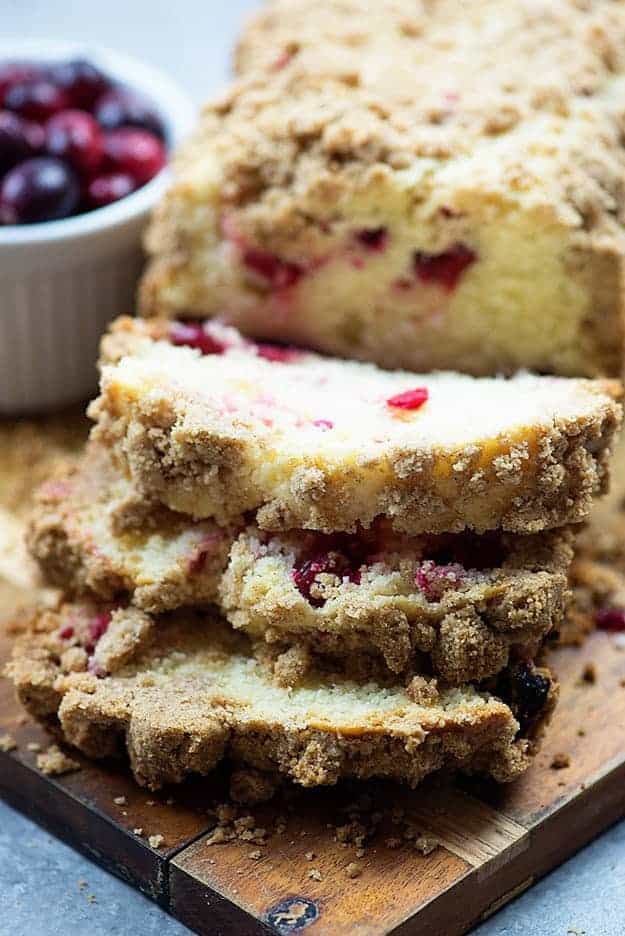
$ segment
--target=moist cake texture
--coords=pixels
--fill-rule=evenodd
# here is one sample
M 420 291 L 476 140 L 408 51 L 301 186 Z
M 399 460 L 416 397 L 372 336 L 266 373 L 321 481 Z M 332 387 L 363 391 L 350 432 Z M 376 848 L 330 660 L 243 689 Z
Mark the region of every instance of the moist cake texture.
M 624 356 L 624 240 L 625 6 L 612 0 L 525 0 L 503 5 L 497 0 L 376 0 L 271 0 L 251 22 L 237 48 L 238 79 L 224 98 L 206 106 L 197 130 L 175 160 L 173 186 L 155 214 L 146 242 L 152 258 L 141 289 L 143 314 L 191 317 L 222 316 L 255 338 L 287 340 L 329 353 L 419 370 L 447 368 L 475 374 L 510 373 L 522 368 L 571 376 L 620 375 Z
M 471 686 L 445 691 L 423 679 L 404 686 L 351 680 L 338 673 L 310 670 L 296 686 L 280 687 L 264 663 L 255 658 L 246 640 L 215 620 L 210 628 L 199 628 L 191 612 L 155 621 L 133 609 L 107 613 L 103 627 L 101 607 L 65 606 L 57 612 L 43 612 L 35 617 L 31 631 L 18 643 L 8 671 L 26 708 L 88 756 L 98 758 L 127 754 L 138 783 L 151 788 L 182 780 L 187 773 L 208 774 L 224 755 L 260 769 L 276 771 L 304 786 L 332 784 L 342 777 L 391 777 L 415 785 L 427 774 L 442 767 L 488 773 L 502 781 L 514 779 L 527 767 L 555 700 L 556 687 L 549 673 L 529 665 L 507 673 L 499 684 L 509 701 Z
M 528 533 L 584 519 L 593 497 L 605 489 L 610 445 L 622 412 L 611 396 L 621 391 L 616 383 L 518 375 L 508 380 L 443 373 L 424 375 L 379 370 L 373 365 L 331 359 L 293 349 L 245 342 L 233 329 L 172 325 L 167 341 L 150 338 L 150 328 L 121 319 L 105 346 L 100 395 L 89 412 L 98 421 L 92 436 L 111 449 L 142 493 L 197 519 L 212 518 L 224 525 L 248 511 L 256 511 L 256 523 L 263 529 L 314 529 L 324 532 L 351 531 L 385 515 L 395 530 L 411 534 L 496 529 Z
M 116 471 L 107 452 L 92 442 L 80 464 L 48 481 L 39 492 L 28 536 L 29 549 L 49 582 L 64 589 L 64 595 L 130 601 L 143 611 L 158 612 L 191 605 L 217 604 L 233 626 L 277 649 L 300 648 L 344 661 L 355 655 L 382 657 L 389 670 L 402 673 L 426 665 L 448 685 L 458 685 L 496 675 L 511 659 L 532 659 L 547 634 L 561 625 L 568 598 L 567 571 L 572 555 L 570 529 L 525 536 L 507 534 L 407 536 L 393 533 L 383 522 L 354 534 L 269 533 L 248 522 L 226 530 L 209 521 L 196 522 L 157 505 L 143 504 L 140 514 L 130 513 L 127 505 L 134 502 L 131 484 Z

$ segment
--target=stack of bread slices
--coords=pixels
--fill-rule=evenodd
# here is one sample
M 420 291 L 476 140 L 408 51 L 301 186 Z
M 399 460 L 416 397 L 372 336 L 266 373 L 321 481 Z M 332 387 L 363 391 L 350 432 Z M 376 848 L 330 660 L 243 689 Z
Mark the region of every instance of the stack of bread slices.
M 196 134 L 178 158 L 173 187 L 153 222 L 148 241 L 154 255 L 142 284 L 142 319 L 118 319 L 102 343 L 100 396 L 89 407 L 94 424 L 84 456 L 39 491 L 28 543 L 48 582 L 64 591 L 59 607 L 35 613 L 31 630 L 17 646 L 10 672 L 25 706 L 90 757 L 127 753 L 138 782 L 154 788 L 192 773 L 208 774 L 223 756 L 313 787 L 347 777 L 390 777 L 414 784 L 441 767 L 512 780 L 527 767 L 556 701 L 558 687 L 543 660 L 545 643 L 564 621 L 575 533 L 608 483 L 609 454 L 620 420 L 623 237 L 618 88 L 625 85 L 625 14 L 606 0 L 587 8 L 567 0 L 543 6 L 445 2 L 416 11 L 414 2 L 273 0 L 251 25 L 238 50 L 240 79 L 226 99 L 207 109 Z M 528 74 L 528 47 L 543 63 Z

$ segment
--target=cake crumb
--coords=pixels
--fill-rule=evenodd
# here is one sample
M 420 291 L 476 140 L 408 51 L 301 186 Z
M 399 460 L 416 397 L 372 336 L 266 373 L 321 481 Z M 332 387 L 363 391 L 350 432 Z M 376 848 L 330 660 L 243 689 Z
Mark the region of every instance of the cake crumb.
M 139 828 L 137 828 L 133 829 L 133 834 L 138 836 L 142 836 L 143 834 L 143 828 L 141 827 Z
M 402 844 L 402 840 L 397 837 L 390 837 L 385 840 L 386 846 L 391 849 L 396 849 L 400 848 Z
M 305 857 L 307 861 L 312 861 L 315 857 L 315 853 L 312 851 L 310 851 L 305 853 Z
M 83 879 L 79 879 L 77 883 L 78 884 L 78 888 L 81 892 L 82 891 L 88 886 L 88 882 L 87 881 Z
M 88 902 L 91 904 L 96 904 L 97 900 L 96 896 L 93 894 L 89 894 L 87 897 Z
M 363 848 L 357 848 L 355 852 L 356 858 L 360 858 L 364 857 L 365 853 L 365 849 Z
M 146 802 L 146 806 L 150 807 L 154 807 L 156 804 L 157 803 L 153 800 L 147 800 Z
M 322 880 L 322 876 L 320 870 L 316 868 L 312 868 L 308 873 L 308 877 L 313 880 L 318 881 L 318 882 Z
M 595 684 L 597 680 L 597 669 L 595 663 L 589 661 L 585 666 L 582 672 L 582 678 L 583 682 L 590 684 Z
M 17 748 L 17 744 L 14 739 L 11 735 L 7 733 L 0 736 L 0 752 L 7 753 L 16 749 Z
M 156 849 L 160 848 L 164 841 L 164 836 L 161 834 L 154 834 L 149 836 L 148 841 L 150 848 Z
M 114 804 L 120 806 L 124 806 L 128 803 L 125 796 L 118 796 L 113 799 Z
M 437 681 L 435 678 L 430 679 L 422 676 L 415 676 L 406 688 L 406 694 L 416 705 L 429 706 L 437 704 L 439 700 L 439 693 Z
M 53 744 L 49 746 L 45 752 L 38 754 L 36 761 L 36 765 L 39 770 L 46 775 L 51 776 L 57 776 L 72 772 L 80 769 L 80 764 L 75 760 L 65 754 L 58 745 Z
M 555 770 L 563 769 L 570 766 L 571 760 L 570 755 L 566 753 L 557 753 L 553 758 L 550 767 Z
M 586 733 L 585 729 L 581 728 L 579 728 L 577 733 L 579 737 L 585 737 L 586 735 Z
M 41 746 L 42 745 L 36 742 L 29 742 L 27 745 L 27 750 L 34 753 L 39 752 L 42 750 Z
M 261 850 L 257 849 L 248 853 L 248 857 L 253 860 L 257 860 L 261 859 L 263 854 Z
M 346 873 L 349 878 L 353 879 L 359 876 L 362 872 L 362 868 L 355 862 L 350 862 L 346 867 Z
M 414 846 L 416 850 L 420 852 L 423 856 L 427 856 L 438 848 L 440 844 L 439 840 L 434 836 L 423 833 L 418 835 L 414 841 Z

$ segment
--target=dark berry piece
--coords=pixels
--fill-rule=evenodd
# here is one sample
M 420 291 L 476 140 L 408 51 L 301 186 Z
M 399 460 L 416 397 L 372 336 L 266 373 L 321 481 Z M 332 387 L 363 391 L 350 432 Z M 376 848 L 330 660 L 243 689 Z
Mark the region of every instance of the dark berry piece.
M 518 736 L 525 736 L 540 717 L 548 701 L 551 684 L 549 678 L 538 672 L 532 663 L 523 663 L 510 667 L 501 674 L 497 683 L 497 692 L 505 702 L 510 705 L 520 726 Z
M 215 354 L 222 354 L 227 347 L 205 331 L 201 323 L 196 323 L 177 321 L 170 326 L 169 336 L 170 340 L 174 345 L 181 346 L 186 346 L 197 349 L 204 355 Z
M 255 247 L 250 247 L 243 250 L 242 261 L 245 266 L 268 284 L 271 288 L 276 290 L 289 288 L 297 284 L 304 272 L 298 264 L 284 260 L 274 254 Z
M 92 654 L 98 642 L 107 631 L 111 621 L 111 612 L 104 612 L 95 616 L 89 623 L 84 647 L 88 654 Z
M 321 596 L 312 593 L 312 588 L 316 584 L 317 576 L 324 573 L 335 575 L 342 579 L 347 578 L 352 584 L 361 584 L 361 567 L 367 564 L 368 544 L 357 537 L 344 534 L 323 535 L 319 534 L 316 538 L 316 549 L 314 555 L 302 560 L 292 571 L 291 575 L 293 582 L 304 598 L 314 607 L 322 607 L 325 602 Z
M 166 161 L 166 153 L 162 142 L 153 134 L 146 131 L 132 128 L 121 128 L 104 134 L 104 151 L 107 163 L 112 170 L 129 174 L 135 181 L 138 186 L 145 184 L 157 174 L 163 167 Z
M 30 120 L 39 121 L 45 121 L 54 114 L 67 108 L 69 104 L 69 99 L 65 91 L 44 78 L 22 82 L 12 85 L 6 92 L 4 96 L 4 106 Z
M 140 95 L 125 88 L 114 88 L 101 96 L 97 102 L 95 113 L 96 119 L 105 130 L 112 130 L 124 127 L 132 127 L 145 130 L 156 135 L 163 141 L 166 137 L 166 132 L 163 124 L 159 116 L 149 101 Z
M 39 125 L 30 123 L 9 111 L 0 111 L 0 175 L 21 161 L 35 155 L 42 146 L 44 138 L 44 131 Z
M 54 64 L 47 69 L 47 76 L 49 80 L 67 93 L 71 106 L 82 109 L 91 110 L 100 96 L 111 87 L 109 78 L 91 63 L 83 59 L 78 59 Z
M 293 363 L 301 358 L 302 353 L 298 348 L 266 343 L 257 343 L 257 355 L 260 357 L 272 362 L 289 363 Z
M 87 193 L 87 201 L 90 207 L 95 208 L 103 207 L 119 200 L 132 193 L 136 188 L 134 181 L 128 174 L 120 173 L 110 173 L 94 177 L 88 184 Z
M 77 176 L 64 162 L 51 157 L 36 157 L 20 163 L 7 173 L 0 189 L 0 222 L 7 224 L 33 223 L 63 218 L 73 213 L 77 208 L 80 197 L 80 187 Z
M 6 92 L 9 88 L 16 84 L 42 77 L 43 73 L 42 67 L 30 62 L 6 62 L 0 66 L 0 101 L 3 99 Z
M 605 607 L 596 611 L 595 616 L 595 620 L 598 628 L 611 632 L 625 632 L 625 609 L 617 607 Z
M 388 231 L 386 227 L 372 228 L 362 229 L 356 232 L 355 236 L 358 243 L 367 249 L 373 252 L 383 252 L 388 242 Z
M 414 267 L 417 278 L 426 283 L 436 283 L 449 292 L 453 291 L 456 287 L 466 269 L 476 261 L 477 256 L 474 251 L 462 243 L 457 243 L 442 253 L 434 254 L 419 251 L 414 253 Z
M 103 158 L 103 144 L 102 133 L 96 121 L 90 114 L 80 110 L 67 110 L 54 115 L 47 123 L 45 128 L 46 138 L 46 149 L 50 154 L 66 160 L 80 173 L 91 175 L 99 166 Z

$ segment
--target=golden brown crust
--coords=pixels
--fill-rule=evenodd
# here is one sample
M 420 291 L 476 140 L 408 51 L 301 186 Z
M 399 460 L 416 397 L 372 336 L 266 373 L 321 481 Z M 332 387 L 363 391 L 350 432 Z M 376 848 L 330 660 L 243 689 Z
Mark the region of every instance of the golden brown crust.
M 137 337 L 132 354 L 104 367 L 101 395 L 89 411 L 97 423 L 92 435 L 112 450 L 146 496 L 157 496 L 171 508 L 199 517 L 213 516 L 222 525 L 254 509 L 261 529 L 305 528 L 331 532 L 369 525 L 379 516 L 387 516 L 397 531 L 412 533 L 497 529 L 528 533 L 585 519 L 593 497 L 606 488 L 610 445 L 621 418 L 621 409 L 610 396 L 621 391 L 617 382 L 566 381 L 520 375 L 508 381 L 480 381 L 452 374 L 419 375 L 383 372 L 370 365 L 303 355 L 290 364 L 269 362 L 257 357 L 253 347 L 202 357 L 187 348 L 172 348 L 167 341 L 149 341 L 149 330 L 124 320 L 117 326 L 128 343 L 133 328 Z M 270 377 L 274 395 L 293 373 L 293 392 L 322 377 L 351 403 L 353 381 L 353 424 L 346 414 L 338 432 L 347 434 L 346 454 L 326 455 L 322 440 L 303 434 L 295 457 L 291 450 L 300 428 L 258 418 L 249 385 L 261 396 Z M 367 405 L 358 396 L 363 386 L 384 396 L 425 381 L 432 397 L 424 409 L 406 415 L 405 432 L 393 416 L 379 413 L 380 403 L 370 405 L 371 417 L 388 437 L 378 441 L 351 426 L 366 425 Z M 524 414 L 480 435 L 479 415 L 501 407 L 504 393 L 509 400 L 542 399 L 539 417 Z M 233 411 L 210 393 L 228 376 L 234 383 L 237 375 L 247 388 Z M 476 400 L 476 433 L 463 436 L 463 417 L 452 415 L 469 397 Z M 292 420 L 287 406 L 291 384 L 280 401 L 271 400 L 270 415 Z M 446 443 L 434 424 L 440 416 L 463 441 Z M 268 452 L 275 469 L 267 472 Z
M 527 0 L 502 8 L 498 0 L 444 0 L 435 4 L 395 0 L 317 3 L 313 0 L 277 0 L 264 8 L 244 35 L 237 54 L 240 79 L 223 99 L 206 107 L 198 130 L 176 160 L 174 185 L 157 212 L 146 240 L 152 259 L 142 286 L 142 309 L 146 315 L 228 315 L 245 330 L 260 337 L 280 336 L 330 352 L 413 368 L 450 367 L 481 374 L 524 367 L 565 374 L 621 374 L 624 353 L 623 264 L 624 173 L 622 93 L 625 69 L 625 13 L 619 3 L 554 0 L 547 6 Z M 405 280 L 411 250 L 437 255 L 460 242 L 479 255 L 456 299 L 391 288 Z M 357 289 L 363 256 L 352 252 L 354 233 L 386 227 L 391 244 L 365 291 Z M 245 251 L 254 250 L 299 268 L 298 281 L 277 293 L 245 266 Z M 342 299 L 330 307 L 330 276 Z M 515 252 L 524 251 L 523 264 L 509 263 Z M 436 315 L 446 315 L 445 342 Z
M 203 630 L 187 617 L 175 615 L 146 626 L 130 657 L 122 653 L 106 675 L 63 669 L 63 634 L 69 619 L 84 634 L 90 630 L 92 609 L 66 607 L 57 613 L 47 612 L 35 620 L 35 627 L 18 645 L 8 671 L 30 712 L 49 723 L 56 713 L 64 738 L 88 756 L 97 758 L 127 752 L 137 781 L 152 788 L 181 779 L 189 772 L 207 774 L 225 753 L 255 768 L 282 774 L 305 786 L 335 783 L 340 777 L 388 776 L 416 784 L 428 773 L 443 767 L 491 772 L 499 781 L 513 779 L 528 766 L 545 711 L 550 708 L 555 689 L 545 671 L 538 671 L 542 703 L 527 731 L 529 740 L 516 737 L 519 725 L 507 704 L 493 696 L 468 687 L 440 695 L 436 705 L 416 705 L 401 687 L 354 683 L 337 674 L 310 673 L 304 686 L 293 689 L 278 688 L 260 662 L 255 662 L 248 644 L 215 619 Z M 108 630 L 109 648 L 115 643 L 118 630 L 127 633 L 125 611 L 114 612 Z

